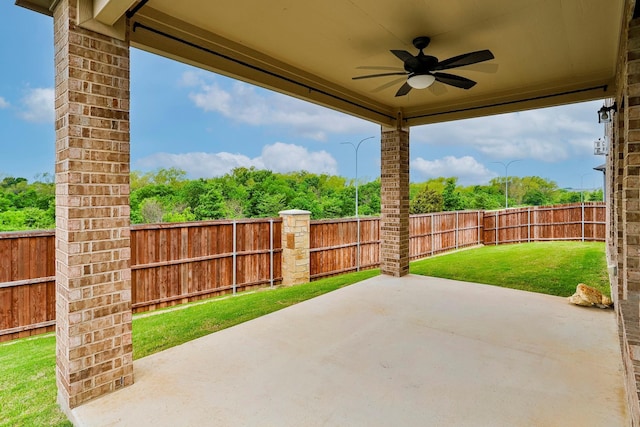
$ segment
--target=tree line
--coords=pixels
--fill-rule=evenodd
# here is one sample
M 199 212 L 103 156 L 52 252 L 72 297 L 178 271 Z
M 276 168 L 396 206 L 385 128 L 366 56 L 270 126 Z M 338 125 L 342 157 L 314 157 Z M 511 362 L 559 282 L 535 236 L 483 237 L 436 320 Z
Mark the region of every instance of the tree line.
M 279 211 L 287 209 L 302 209 L 310 211 L 312 219 L 351 217 L 355 215 L 356 181 L 339 176 L 304 172 L 283 173 L 240 167 L 223 176 L 206 179 L 188 179 L 185 171 L 176 168 L 162 169 L 146 173 L 135 171 L 131 173 L 131 190 L 130 199 L 132 223 L 180 222 L 219 219 L 277 217 Z M 8 231 L 55 228 L 55 185 L 52 175 L 42 174 L 32 182 L 22 177 L 4 177 L 0 183 L 0 231 Z M 441 178 L 410 184 L 410 210 L 412 214 L 469 209 L 491 210 L 505 207 L 505 179 L 496 178 L 486 185 L 460 186 L 455 178 Z M 508 187 L 509 206 L 531 206 L 602 200 L 602 191 L 579 191 L 558 188 L 555 182 L 537 176 L 509 178 Z M 380 215 L 380 183 L 379 179 L 358 183 L 359 214 L 363 216 Z

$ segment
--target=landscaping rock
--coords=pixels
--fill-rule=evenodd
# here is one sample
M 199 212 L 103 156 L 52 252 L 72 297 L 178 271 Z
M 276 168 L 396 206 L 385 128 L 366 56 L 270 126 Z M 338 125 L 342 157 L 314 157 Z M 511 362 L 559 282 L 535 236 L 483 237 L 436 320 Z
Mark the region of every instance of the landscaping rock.
M 576 292 L 572 296 L 568 297 L 569 302 L 581 306 L 595 306 L 601 308 L 609 308 L 613 304 L 610 298 L 602 294 L 599 290 L 581 283 L 577 285 Z

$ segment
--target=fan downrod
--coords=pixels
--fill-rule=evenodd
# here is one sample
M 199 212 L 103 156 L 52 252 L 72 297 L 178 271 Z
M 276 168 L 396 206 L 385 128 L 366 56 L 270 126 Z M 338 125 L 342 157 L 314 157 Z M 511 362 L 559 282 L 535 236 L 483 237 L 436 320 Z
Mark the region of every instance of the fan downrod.
M 413 40 L 413 46 L 420 51 L 427 47 L 430 43 L 430 37 L 425 36 L 421 36 L 414 39 Z

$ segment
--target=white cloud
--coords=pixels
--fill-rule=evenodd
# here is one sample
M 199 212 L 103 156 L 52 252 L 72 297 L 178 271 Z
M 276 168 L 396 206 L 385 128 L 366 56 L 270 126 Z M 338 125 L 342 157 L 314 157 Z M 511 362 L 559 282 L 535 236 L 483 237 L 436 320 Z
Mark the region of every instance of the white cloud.
M 8 101 L 7 101 L 2 97 L 0 97 L 0 109 L 8 108 L 10 105 Z
M 324 151 L 309 152 L 306 148 L 298 145 L 278 142 L 264 147 L 260 156 L 253 158 L 244 155 L 225 152 L 213 153 L 196 152 L 175 154 L 169 153 L 157 153 L 146 157 L 136 162 L 136 168 L 146 169 L 167 168 L 174 167 L 185 170 L 192 177 L 209 177 L 220 176 L 230 172 L 237 167 L 254 167 L 258 169 L 266 169 L 283 173 L 301 170 L 305 170 L 314 173 L 337 174 L 337 162 L 328 152 Z
M 37 123 L 53 123 L 55 114 L 54 109 L 54 98 L 55 96 L 53 88 L 32 88 L 34 89 L 29 89 L 26 95 L 22 100 L 23 108 L 19 114 L 21 118 L 27 121 Z
M 194 152 L 177 154 L 160 152 L 143 158 L 136 162 L 136 167 L 143 169 L 170 168 L 175 167 L 184 170 L 192 177 L 207 177 L 220 176 L 225 174 L 237 167 L 249 167 L 264 168 L 263 164 L 258 159 L 253 159 L 241 154 L 234 154 L 225 152 L 217 153 Z
M 179 82 L 181 86 L 194 87 L 203 84 L 202 78 L 200 77 L 201 73 L 194 71 L 185 71 L 182 75 L 180 82 Z
M 458 177 L 458 183 L 462 185 L 469 185 L 473 183 L 486 183 L 492 178 L 496 177 L 497 174 L 489 170 L 474 158 L 470 156 L 457 157 L 451 156 L 447 156 L 443 158 L 431 161 L 419 157 L 411 161 L 411 170 L 418 172 L 426 178 L 449 177 Z
M 304 170 L 314 173 L 318 173 L 337 174 L 337 161 L 333 158 L 331 154 L 323 150 L 314 152 L 310 152 L 304 147 L 293 144 L 288 144 L 277 142 L 275 144 L 264 146 L 260 157 L 266 168 L 279 172 L 288 172 L 300 170 Z
M 412 142 L 435 145 L 460 146 L 471 148 L 496 159 L 533 159 L 545 162 L 559 162 L 575 156 L 592 156 L 593 143 L 603 132 L 602 125 L 597 123 L 595 112 L 603 101 L 595 101 L 586 103 L 506 114 L 462 121 L 437 124 L 417 127 L 412 129 Z
M 363 120 L 281 94 L 263 91 L 253 86 L 239 82 L 234 82 L 228 90 L 220 85 L 215 78 L 209 75 L 189 71 L 182 74 L 181 85 L 195 88 L 188 96 L 195 105 L 205 111 L 217 113 L 234 121 L 255 126 L 265 125 L 276 126 L 284 126 L 290 128 L 295 135 L 325 142 L 328 134 L 373 132 L 378 127 Z

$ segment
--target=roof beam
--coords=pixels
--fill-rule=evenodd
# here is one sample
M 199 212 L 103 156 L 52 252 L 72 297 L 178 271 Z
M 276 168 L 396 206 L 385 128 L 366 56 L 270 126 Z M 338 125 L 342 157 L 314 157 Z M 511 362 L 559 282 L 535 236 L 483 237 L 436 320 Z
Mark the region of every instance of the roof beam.
M 137 0 L 93 0 L 93 16 L 95 20 L 110 26 L 114 25 L 126 12 L 135 2 Z
M 45 15 L 52 16 L 51 7 L 53 0 L 16 0 L 15 3 L 17 5 L 34 11 Z

